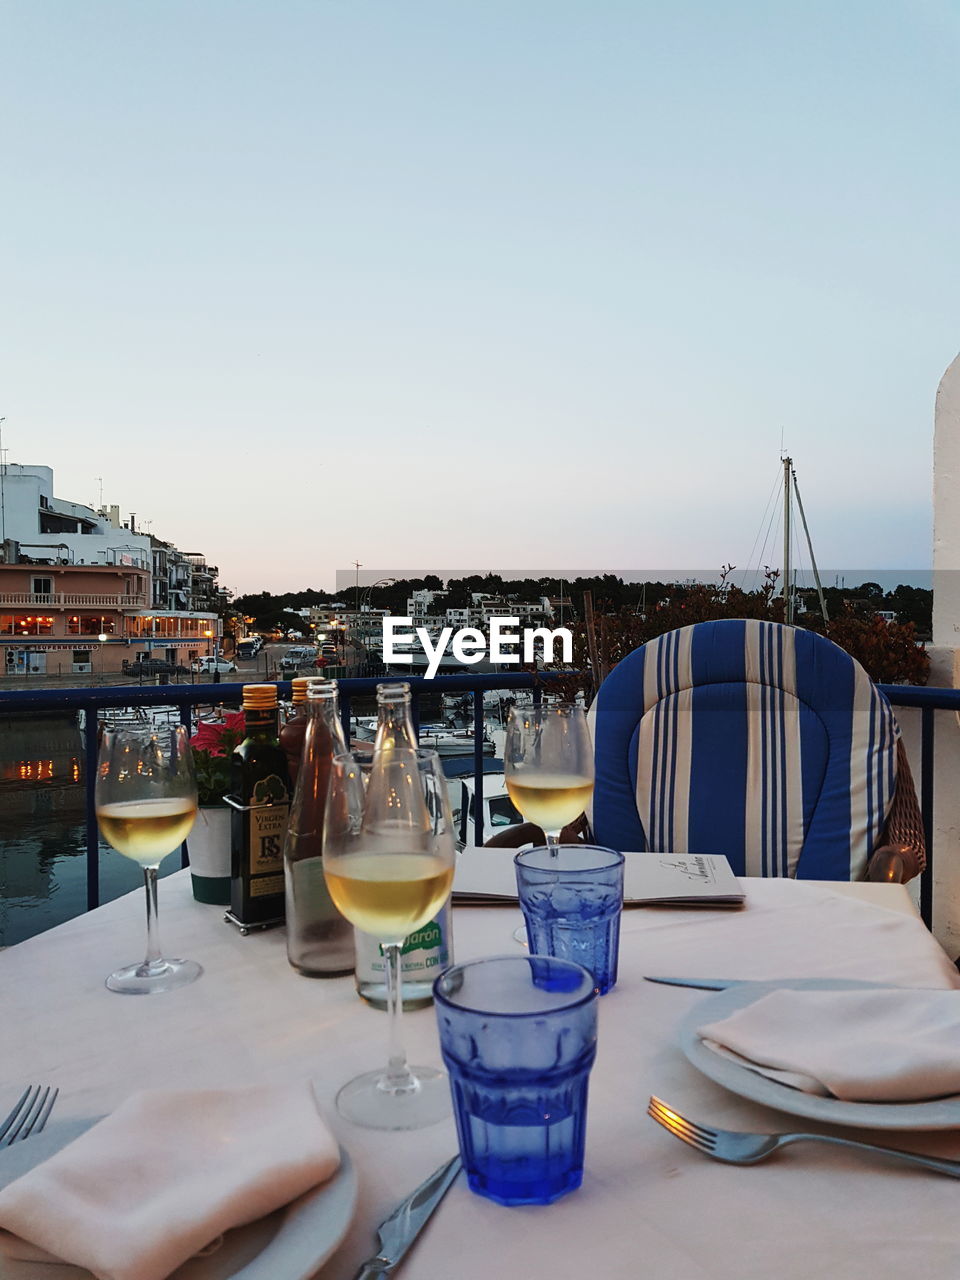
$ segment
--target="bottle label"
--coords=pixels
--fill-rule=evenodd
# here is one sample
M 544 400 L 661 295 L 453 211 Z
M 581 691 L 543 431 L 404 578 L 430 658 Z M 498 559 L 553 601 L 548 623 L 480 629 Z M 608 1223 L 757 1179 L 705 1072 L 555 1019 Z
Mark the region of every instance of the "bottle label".
M 427 925 L 408 937 L 405 941 L 401 950 L 402 958 L 420 951 L 427 952 L 433 950 L 445 952 L 441 927 L 436 919 Z
M 255 790 L 254 805 L 259 800 L 261 807 L 252 807 L 249 811 L 249 874 L 254 877 L 281 872 L 281 888 L 282 893 L 283 846 L 289 815 L 289 805 L 280 803 L 265 805 L 256 793 L 261 787 L 280 780 L 276 778 L 269 778 L 258 784 Z
M 449 928 L 449 906 L 445 905 L 434 919 L 406 939 L 401 950 L 401 973 L 403 982 L 432 980 L 450 963 Z M 357 982 L 383 982 L 385 970 L 385 960 L 382 946 L 371 936 L 358 931 L 356 935 L 357 949 L 356 972 Z
M 250 898 L 264 897 L 284 893 L 284 875 L 267 875 L 250 881 L 249 894 Z

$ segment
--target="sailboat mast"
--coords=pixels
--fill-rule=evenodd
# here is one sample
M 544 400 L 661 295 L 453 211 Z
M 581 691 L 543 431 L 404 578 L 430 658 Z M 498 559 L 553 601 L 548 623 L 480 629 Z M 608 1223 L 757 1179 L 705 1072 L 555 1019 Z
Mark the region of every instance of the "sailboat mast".
M 823 620 L 826 625 L 828 617 L 826 602 L 809 532 L 795 471 L 793 471 L 793 486 L 809 552 Z
M 794 618 L 793 595 L 791 588 L 791 569 L 790 556 L 791 534 L 791 483 L 792 461 L 791 457 L 785 457 L 783 461 L 784 475 L 784 505 L 783 528 L 784 533 L 783 578 L 784 617 L 785 624 L 792 625 Z

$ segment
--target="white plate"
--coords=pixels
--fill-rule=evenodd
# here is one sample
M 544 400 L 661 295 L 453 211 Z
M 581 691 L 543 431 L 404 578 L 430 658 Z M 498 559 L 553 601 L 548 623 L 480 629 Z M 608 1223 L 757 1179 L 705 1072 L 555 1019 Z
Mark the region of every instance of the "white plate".
M 806 1093 L 770 1079 L 712 1051 L 697 1035 L 697 1027 L 728 1016 L 774 990 L 785 988 L 820 990 L 836 990 L 879 985 L 848 981 L 823 979 L 769 983 L 754 982 L 735 985 L 700 1002 L 689 1012 L 680 1027 L 680 1044 L 688 1060 L 707 1077 L 736 1094 L 774 1109 L 828 1124 L 877 1129 L 904 1130 L 935 1130 L 960 1128 L 960 1096 L 907 1103 L 858 1103 Z
M 334 1177 L 289 1205 L 249 1225 L 226 1233 L 221 1247 L 209 1256 L 192 1258 L 171 1275 L 172 1280 L 309 1280 L 342 1242 L 352 1221 L 357 1197 L 357 1177 L 348 1155 L 341 1147 L 341 1165 Z M 58 1151 L 97 1121 L 51 1121 L 42 1133 L 0 1151 L 0 1187 L 6 1185 Z M 91 1273 L 80 1267 L 16 1261 L 0 1257 L 0 1280 L 91 1280 Z

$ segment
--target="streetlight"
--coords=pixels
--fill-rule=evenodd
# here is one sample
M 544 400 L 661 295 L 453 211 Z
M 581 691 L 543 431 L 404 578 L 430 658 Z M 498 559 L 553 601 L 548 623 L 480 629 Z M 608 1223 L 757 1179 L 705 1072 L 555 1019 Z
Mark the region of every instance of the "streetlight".
M 101 647 L 100 652 L 100 670 L 101 678 L 103 677 L 104 671 L 103 650 Z M 107 633 L 101 632 L 98 637 L 101 646 L 107 642 L 108 638 Z

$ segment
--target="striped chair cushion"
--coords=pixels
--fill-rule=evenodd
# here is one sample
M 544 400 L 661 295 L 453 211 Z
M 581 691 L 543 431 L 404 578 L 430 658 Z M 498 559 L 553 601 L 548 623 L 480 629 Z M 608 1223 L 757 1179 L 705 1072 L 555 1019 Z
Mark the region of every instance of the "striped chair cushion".
M 590 712 L 595 742 L 596 776 L 592 821 L 597 842 L 624 850 L 683 851 L 726 854 L 738 874 L 830 879 L 860 879 L 879 837 L 895 791 L 897 726 L 889 705 L 860 665 L 839 647 L 812 632 L 754 620 L 721 620 L 696 624 L 656 638 L 626 657 L 605 680 Z

